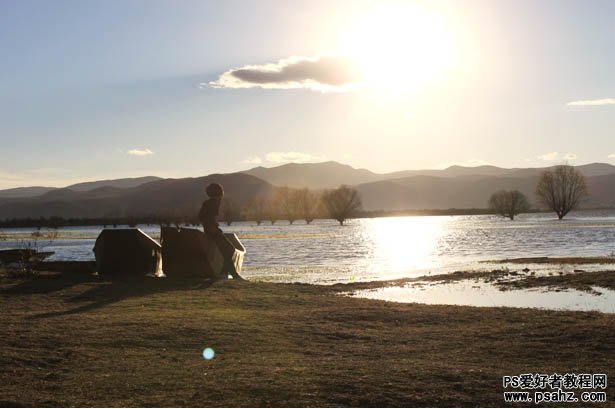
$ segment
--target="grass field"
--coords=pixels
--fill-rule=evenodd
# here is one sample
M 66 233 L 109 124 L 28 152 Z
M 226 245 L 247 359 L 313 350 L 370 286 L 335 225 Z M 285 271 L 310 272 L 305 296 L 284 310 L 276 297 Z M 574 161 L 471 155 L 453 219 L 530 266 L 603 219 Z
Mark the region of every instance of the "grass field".
M 615 316 L 609 314 L 502 308 L 482 308 L 391 303 L 338 296 L 339 291 L 352 291 L 353 285 L 319 286 L 290 284 L 219 282 L 209 286 L 197 282 L 150 279 L 111 282 L 88 274 L 47 272 L 31 277 L 5 277 L 0 280 L 0 406 L 417 406 L 505 406 L 502 395 L 502 376 L 526 373 L 615 373 Z M 200 355 L 204 347 L 214 348 L 216 356 L 209 362 Z M 613 387 L 608 388 L 606 406 L 612 406 Z

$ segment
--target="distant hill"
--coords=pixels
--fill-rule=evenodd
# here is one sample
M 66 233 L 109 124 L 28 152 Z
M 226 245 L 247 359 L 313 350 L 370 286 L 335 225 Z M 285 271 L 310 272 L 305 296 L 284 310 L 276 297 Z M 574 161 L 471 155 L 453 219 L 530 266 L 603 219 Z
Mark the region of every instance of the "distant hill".
M 277 186 L 304 187 L 315 189 L 330 188 L 337 187 L 342 184 L 354 185 L 382 179 L 382 175 L 377 174 L 365 169 L 357 169 L 347 165 L 332 161 L 319 163 L 303 163 L 305 164 L 291 163 L 270 168 L 258 167 L 242 172 L 259 178 Z
M 357 186 L 362 198 L 364 210 L 396 210 L 485 208 L 490 195 L 500 189 L 518 189 L 526 195 L 535 207 L 539 207 L 534 191 L 539 175 L 524 177 L 501 176 L 497 177 L 475 177 L 471 178 L 462 176 L 454 177 L 414 176 L 362 184 Z M 615 207 L 615 174 L 588 177 L 587 182 L 590 195 L 587 201 L 583 203 L 583 207 Z
M 128 178 L 96 181 L 79 183 L 68 186 L 65 188 L 43 187 L 36 186 L 34 187 L 23 187 L 0 190 L 0 198 L 22 198 L 39 196 L 55 190 L 69 189 L 75 191 L 86 191 L 104 187 L 129 188 L 162 179 L 155 176 L 144 176 L 146 177 Z
M 158 215 L 163 214 L 168 215 L 181 214 L 196 215 L 202 202 L 206 198 L 205 189 L 208 184 L 215 181 L 223 184 L 225 188 L 225 196 L 240 206 L 255 195 L 269 193 L 272 188 L 270 184 L 253 176 L 237 173 L 235 174 L 216 174 L 197 178 L 161 179 L 130 188 L 102 187 L 86 191 L 77 191 L 70 189 L 55 189 L 37 197 L 27 198 L 0 199 L 0 219 L 49 217 L 53 216 L 79 218 L 116 217 Z
M 148 183 L 154 181 L 161 180 L 161 177 L 151 176 L 144 176 L 146 177 L 128 178 L 96 181 L 79 183 L 68 186 L 65 188 L 75 191 L 86 191 L 108 186 L 108 187 L 123 188 L 129 188 L 139 186 L 143 184 Z
M 454 165 L 444 169 L 408 170 L 400 171 L 381 175 L 387 179 L 395 179 L 404 177 L 419 176 L 453 177 L 497 176 L 503 176 L 516 169 L 507 169 L 489 165 L 478 166 L 474 167 L 467 167 L 456 165 Z
M 331 161 L 329 162 L 302 164 L 287 164 L 271 168 L 257 167 L 243 172 L 260 178 L 276 186 L 307 187 L 314 189 L 330 188 L 337 187 L 342 184 L 355 185 L 416 176 L 430 176 L 444 178 L 464 178 L 474 180 L 484 177 L 505 177 L 518 178 L 535 177 L 549 167 L 537 168 L 502 168 L 488 165 L 475 167 L 451 166 L 445 169 L 409 170 L 380 174 L 364 169 L 357 169 L 344 164 Z M 615 174 L 615 166 L 604 163 L 593 163 L 576 167 L 588 177 L 604 175 Z
M 57 188 L 51 187 L 34 186 L 32 187 L 22 187 L 0 190 L 0 198 L 18 198 L 31 197 L 41 195 Z
M 290 164 L 269 168 L 259 167 L 244 172 L 193 178 L 165 179 L 150 177 L 80 183 L 66 188 L 31 188 L 13 189 L 13 197 L 0 197 L 0 219 L 59 216 L 69 218 L 115 217 L 181 214 L 191 215 L 196 213 L 204 197 L 205 186 L 215 180 L 224 185 L 227 197 L 237 204 L 242 205 L 256 194 L 269 193 L 275 186 L 306 187 L 314 189 L 330 188 L 345 184 L 355 186 L 361 194 L 365 210 L 381 210 L 390 211 L 401 210 L 485 208 L 490 195 L 499 189 L 520 189 L 537 206 L 534 190 L 539 176 L 544 168 L 518 168 L 508 169 L 491 166 L 468 167 L 454 166 L 440 170 L 408 171 L 380 174 L 334 162 L 311 164 Z M 583 207 L 615 207 L 615 165 L 595 163 L 577 167 L 586 175 L 590 194 L 589 199 L 584 203 Z M 24 197 L 37 192 L 36 196 Z
M 615 174 L 615 166 L 604 163 L 592 163 L 590 164 L 575 166 L 579 170 L 587 177 L 606 175 Z M 550 167 L 543 167 L 541 168 L 518 168 L 506 169 L 505 173 L 501 174 L 501 176 L 512 177 L 528 177 L 539 176 L 544 170 Z M 491 175 L 495 177 L 499 175 Z

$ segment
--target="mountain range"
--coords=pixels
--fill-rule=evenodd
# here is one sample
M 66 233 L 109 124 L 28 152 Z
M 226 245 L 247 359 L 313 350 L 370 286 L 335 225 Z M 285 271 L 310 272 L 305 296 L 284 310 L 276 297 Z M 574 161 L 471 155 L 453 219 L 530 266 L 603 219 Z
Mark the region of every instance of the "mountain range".
M 0 199 L 0 219 L 50 217 L 55 216 L 68 218 L 129 217 L 131 216 L 197 214 L 205 195 L 205 187 L 214 181 L 223 184 L 228 197 L 241 205 L 257 194 L 268 194 L 273 187 L 267 182 L 247 174 L 235 173 L 233 174 L 214 174 L 198 178 L 158 179 L 132 187 L 101 186 L 87 191 L 76 191 L 69 188 L 54 189 L 38 196 Z
M 146 177 L 116 179 L 112 180 L 104 180 L 88 182 L 84 182 L 71 185 L 64 188 L 59 188 L 38 186 L 30 187 L 22 187 L 0 190 L 0 198 L 24 198 L 42 195 L 54 190 L 66 189 L 74 191 L 87 191 L 102 187 L 106 187 L 127 188 L 134 187 L 153 181 L 162 179 L 155 176 L 145 176 Z
M 501 189 L 518 189 L 527 195 L 533 205 L 537 207 L 534 191 L 539 175 L 546 168 L 503 168 L 492 166 L 467 167 L 453 166 L 439 170 L 412 170 L 381 174 L 335 162 L 304 164 L 292 163 L 270 168 L 258 167 L 246 171 L 227 174 L 216 174 L 195 178 L 163 179 L 153 176 L 81 183 L 61 188 L 30 187 L 0 190 L 0 219 L 55 216 L 89 218 L 109 216 L 141 216 L 155 214 L 196 214 L 204 197 L 205 186 L 214 181 L 222 183 L 229 198 L 239 206 L 258 194 L 267 194 L 276 186 L 305 187 L 316 189 L 332 188 L 344 184 L 355 186 L 361 194 L 364 209 L 389 211 L 428 209 L 452 209 L 485 208 L 490 194 Z M 615 166 L 603 163 L 594 163 L 576 167 L 586 176 L 590 194 L 583 207 L 615 207 Z
M 444 178 L 468 177 L 475 179 L 479 177 L 510 177 L 515 178 L 536 177 L 547 168 L 504 168 L 488 165 L 472 167 L 467 167 L 455 165 L 442 169 L 408 170 L 386 173 L 375 173 L 365 169 L 358 169 L 336 162 L 330 161 L 328 162 L 303 164 L 291 163 L 269 168 L 261 167 L 256 167 L 243 172 L 257 177 L 277 186 L 307 187 L 313 189 L 332 188 L 337 187 L 341 184 L 358 185 L 373 182 L 405 178 L 415 176 L 430 176 Z M 615 174 L 615 166 L 604 163 L 593 163 L 575 167 L 587 177 Z

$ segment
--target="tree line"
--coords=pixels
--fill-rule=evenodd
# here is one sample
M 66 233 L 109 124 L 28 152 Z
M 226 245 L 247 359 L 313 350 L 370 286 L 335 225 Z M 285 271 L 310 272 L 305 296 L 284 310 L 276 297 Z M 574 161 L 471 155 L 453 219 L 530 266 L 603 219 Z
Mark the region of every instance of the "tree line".
M 304 220 L 308 224 L 317 219 L 330 218 L 336 220 L 341 226 L 349 218 L 355 216 L 362 206 L 360 195 L 357 190 L 344 184 L 336 189 L 329 189 L 321 191 L 312 190 L 307 188 L 291 188 L 286 186 L 276 189 L 268 195 L 258 195 L 249 200 L 243 207 L 235 206 L 230 199 L 222 199 L 220 220 L 229 224 L 237 220 L 253 220 L 259 225 L 265 222 L 275 223 L 280 220 L 287 220 L 291 225 L 298 220 Z
M 585 177 L 580 171 L 569 165 L 559 165 L 542 172 L 535 189 L 535 193 L 540 203 L 545 207 L 555 212 L 559 220 L 563 219 L 569 212 L 577 208 L 588 195 L 587 183 Z M 516 215 L 529 211 L 530 203 L 526 196 L 518 190 L 501 190 L 491 195 L 488 203 L 490 208 L 496 213 L 513 220 Z

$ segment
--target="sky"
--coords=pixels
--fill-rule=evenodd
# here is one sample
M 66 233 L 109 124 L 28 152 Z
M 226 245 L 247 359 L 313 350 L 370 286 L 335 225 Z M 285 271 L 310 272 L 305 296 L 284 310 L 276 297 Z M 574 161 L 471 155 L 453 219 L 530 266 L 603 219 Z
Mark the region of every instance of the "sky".
M 504 167 L 534 167 L 560 163 L 615 162 L 615 1 L 522 0 L 392 1 L 259 1 L 61 0 L 0 0 L 0 189 L 32 185 L 63 186 L 80 181 L 139 176 L 184 177 L 237 171 L 257 166 L 274 166 L 289 162 L 314 162 L 333 160 L 377 172 L 465 165 L 491 164 Z

